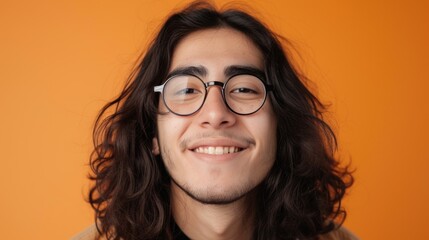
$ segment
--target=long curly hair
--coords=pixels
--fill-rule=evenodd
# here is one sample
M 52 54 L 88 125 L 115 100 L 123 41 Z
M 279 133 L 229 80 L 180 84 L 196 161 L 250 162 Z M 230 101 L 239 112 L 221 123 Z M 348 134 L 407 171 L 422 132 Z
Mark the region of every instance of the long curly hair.
M 152 154 L 153 140 L 157 131 L 156 121 L 159 98 L 153 91 L 154 86 L 162 84 L 166 78 L 174 49 L 181 39 L 193 32 L 205 29 L 222 28 L 232 28 L 246 35 L 263 52 L 267 82 L 274 86 L 274 91 L 269 96 L 278 121 L 277 132 L 277 152 L 275 162 L 267 176 L 258 188 L 256 215 L 256 224 L 254 230 L 254 239 L 316 239 L 318 235 L 328 232 L 341 225 L 347 215 L 340 203 L 346 191 L 353 183 L 353 177 L 347 167 L 341 168 L 334 156 L 337 149 L 336 137 L 330 127 L 322 118 L 326 108 L 307 88 L 301 75 L 294 69 L 281 44 L 287 44 L 287 40 L 270 31 L 265 25 L 244 11 L 234 9 L 218 10 L 208 2 L 194 2 L 184 9 L 170 16 L 166 21 L 131 75 L 120 96 L 103 107 L 96 120 L 93 133 L 94 141 L 94 149 L 90 161 L 91 171 L 90 178 L 93 182 L 89 195 L 88 201 L 94 209 L 97 228 L 100 234 L 108 239 L 173 239 L 172 229 L 175 223 L 171 215 L 170 196 L 170 178 L 160 157 Z

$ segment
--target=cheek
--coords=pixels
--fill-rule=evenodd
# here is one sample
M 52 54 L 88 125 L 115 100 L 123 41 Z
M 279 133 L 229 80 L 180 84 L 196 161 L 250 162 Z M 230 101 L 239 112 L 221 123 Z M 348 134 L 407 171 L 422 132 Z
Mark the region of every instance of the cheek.
M 161 114 L 158 115 L 157 120 L 157 127 L 158 133 L 160 138 L 162 138 L 161 142 L 167 142 L 165 141 L 171 142 L 176 137 L 182 135 L 185 130 L 189 124 L 188 117 L 178 116 L 170 112 L 165 105 L 163 101 L 162 97 L 159 98 L 158 110 Z
M 167 115 L 159 115 L 157 123 L 158 129 L 158 133 L 160 146 L 164 149 L 170 149 L 176 147 L 180 141 L 189 124 L 186 118 L 182 117 L 176 116 L 170 113 L 165 114 Z
M 175 154 L 171 151 L 175 151 L 173 147 L 175 143 L 174 143 L 173 139 L 175 139 L 177 128 L 177 127 L 174 123 L 174 121 L 165 115 L 160 115 L 159 114 L 157 123 L 158 129 L 158 136 L 160 153 L 165 165 L 169 169 L 175 168 L 174 167 L 174 163 L 171 158 Z M 161 107 L 158 109 L 162 111 L 162 108 Z
M 277 147 L 277 121 L 272 112 L 269 111 L 264 114 L 262 114 L 249 125 L 253 128 L 254 136 L 260 148 L 258 153 L 261 154 L 261 158 L 262 158 L 269 162 L 273 162 L 276 155 Z
M 161 147 L 162 146 L 163 146 L 171 144 L 171 141 L 170 143 L 167 141 L 171 140 L 172 136 L 174 136 L 177 128 L 178 128 L 174 122 L 167 117 L 165 116 L 160 116 L 158 119 L 157 126 L 158 124 L 158 133 Z
M 266 143 L 273 144 L 271 143 L 276 143 L 277 135 L 276 137 L 277 129 L 277 120 L 272 110 L 270 105 L 266 106 L 264 106 L 263 111 L 259 114 L 254 117 L 257 117 L 251 121 L 253 122 L 248 124 L 252 127 L 254 132 L 257 137 Z

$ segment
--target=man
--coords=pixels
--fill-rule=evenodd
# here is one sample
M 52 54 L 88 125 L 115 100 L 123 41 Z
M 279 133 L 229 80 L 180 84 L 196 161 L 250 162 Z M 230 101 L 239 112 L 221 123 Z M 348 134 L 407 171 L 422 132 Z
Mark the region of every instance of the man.
M 90 164 L 94 173 L 91 178 L 95 183 L 89 194 L 89 201 L 95 210 L 96 226 L 75 238 L 77 239 L 207 239 L 356 239 L 341 227 L 346 212 L 341 208 L 341 200 L 353 179 L 347 169 L 340 169 L 333 156 L 336 140 L 330 128 L 322 119 L 323 106 L 305 86 L 287 58 L 276 35 L 249 14 L 236 10 L 217 11 L 210 4 L 198 2 L 171 16 L 161 28 L 121 95 L 103 108 L 97 120 L 94 134 L 95 148 Z

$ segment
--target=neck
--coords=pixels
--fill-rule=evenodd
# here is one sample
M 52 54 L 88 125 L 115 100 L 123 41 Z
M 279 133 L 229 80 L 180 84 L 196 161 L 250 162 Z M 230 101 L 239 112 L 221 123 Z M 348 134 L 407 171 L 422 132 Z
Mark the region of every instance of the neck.
M 232 203 L 219 205 L 217 204 L 204 204 L 197 201 L 190 197 L 184 192 L 173 182 L 171 185 L 171 199 L 173 216 L 177 224 L 184 233 L 190 238 L 196 240 L 204 239 L 211 240 L 225 240 L 229 239 L 246 240 L 252 239 L 254 227 L 254 193 L 250 193 L 236 201 Z

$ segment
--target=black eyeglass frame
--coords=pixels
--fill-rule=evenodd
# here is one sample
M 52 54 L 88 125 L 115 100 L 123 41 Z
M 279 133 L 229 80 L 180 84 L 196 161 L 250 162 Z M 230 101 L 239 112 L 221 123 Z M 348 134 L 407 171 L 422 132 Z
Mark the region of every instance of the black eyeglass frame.
M 223 101 L 229 110 L 238 115 L 250 115 L 255 113 L 261 109 L 264 105 L 269 92 L 273 90 L 273 86 L 269 84 L 265 83 L 265 81 L 261 79 L 261 77 L 255 74 L 247 73 L 241 73 L 237 74 L 231 76 L 224 82 L 217 81 L 205 82 L 199 77 L 193 74 L 180 74 L 174 75 L 170 77 L 162 84 L 154 87 L 154 92 L 158 92 L 161 93 L 164 105 L 166 106 L 169 111 L 176 115 L 181 116 L 189 116 L 194 114 L 200 110 L 204 105 L 207 97 L 208 91 L 209 86 L 217 86 L 221 87 L 221 93 Z M 171 109 L 166 102 L 165 97 L 163 93 L 165 85 L 172 79 L 179 76 L 190 76 L 194 77 L 198 79 L 202 82 L 205 87 L 205 91 L 204 98 L 200 106 L 194 111 L 188 114 L 181 114 L 177 113 Z M 261 104 L 255 111 L 248 113 L 241 113 L 237 112 L 230 107 L 226 99 L 225 94 L 225 87 L 231 79 L 240 75 L 250 75 L 259 79 L 262 83 L 265 89 L 265 93 L 264 98 Z

